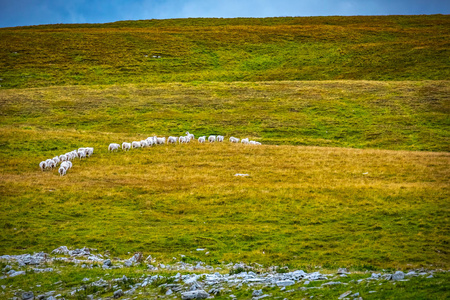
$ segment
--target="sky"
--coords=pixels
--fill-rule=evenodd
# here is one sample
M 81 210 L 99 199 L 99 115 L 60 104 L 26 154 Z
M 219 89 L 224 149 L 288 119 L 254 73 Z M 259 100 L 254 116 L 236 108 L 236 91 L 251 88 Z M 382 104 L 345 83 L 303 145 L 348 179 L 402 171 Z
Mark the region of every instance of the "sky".
M 0 0 L 0 27 L 7 27 L 48 24 L 67 23 L 104 23 L 125 20 L 163 19 L 176 18 L 205 17 L 229 18 L 236 17 L 270 17 L 293 16 L 366 15 L 389 15 L 450 14 L 450 0 Z

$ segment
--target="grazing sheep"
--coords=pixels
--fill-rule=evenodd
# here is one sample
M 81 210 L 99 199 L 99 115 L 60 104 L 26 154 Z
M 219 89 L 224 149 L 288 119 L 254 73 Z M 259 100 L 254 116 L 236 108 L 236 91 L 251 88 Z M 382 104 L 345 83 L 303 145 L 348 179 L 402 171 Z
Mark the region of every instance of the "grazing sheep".
M 238 143 L 240 139 L 239 138 L 231 137 L 230 136 L 229 141 L 232 143 Z
M 64 155 L 61 155 L 59 156 L 60 162 L 67 161 L 68 159 L 68 157 L 67 156 L 63 154 Z
M 177 142 L 177 137 L 169 136 L 167 140 L 167 144 L 172 144 Z
M 152 146 L 154 143 L 153 137 L 149 137 L 146 139 L 147 144 L 149 145 L 147 146 Z
M 116 143 L 111 143 L 108 147 L 108 151 L 112 151 L 111 152 L 115 150 L 117 150 L 117 152 L 120 147 L 120 145 Z
M 180 145 L 182 143 L 186 143 L 187 141 L 187 137 L 183 136 L 181 136 L 178 138 Z
M 163 138 L 156 138 L 156 144 L 165 144 L 166 139 L 164 138 L 166 137 L 161 137 Z
M 185 133 L 189 138 L 189 140 L 194 139 L 195 139 L 194 135 L 192 133 L 191 135 L 188 131 Z
M 247 138 L 243 139 L 241 141 L 242 144 L 249 144 L 249 139 Z
M 131 146 L 133 149 L 138 148 L 142 147 L 141 146 L 140 142 L 136 141 L 133 141 L 131 144 Z
M 56 164 L 56 165 L 60 163 L 61 162 L 58 156 L 56 156 L 52 159 Z
M 61 162 L 60 168 L 64 168 L 66 171 L 72 167 L 72 163 L 70 161 L 66 161 L 62 163 Z
M 146 140 L 142 140 L 141 142 L 140 140 L 141 147 L 144 148 L 149 146 L 147 141 Z
M 212 135 L 208 137 L 208 142 L 212 143 L 216 141 L 216 136 Z
M 39 166 L 43 172 L 46 168 L 46 161 L 41 161 L 39 164 Z
M 51 169 L 55 167 L 56 167 L 56 166 L 55 162 L 51 159 L 47 159 L 45 162 L 45 164 L 47 169 Z
M 80 152 L 79 150 L 77 154 L 80 160 L 83 158 L 87 158 L 86 150 L 81 150 Z
M 261 143 L 259 142 L 255 142 L 255 145 L 261 145 Z
M 94 150 L 94 148 L 90 147 L 86 147 L 85 150 L 87 157 L 89 157 L 93 154 Z
M 206 137 L 207 136 L 201 136 L 203 137 L 199 137 L 198 140 L 199 143 L 205 143 Z
M 224 140 L 224 136 L 218 135 L 217 138 L 217 142 L 223 142 Z
M 60 175 L 61 176 L 67 175 L 66 174 L 66 169 L 64 167 L 60 167 L 58 170 L 58 172 Z
M 126 151 L 131 149 L 131 143 L 123 142 L 122 145 L 122 150 Z
M 185 141 L 186 143 L 190 143 L 190 142 L 192 138 L 192 137 L 188 135 L 186 136 L 185 137 Z

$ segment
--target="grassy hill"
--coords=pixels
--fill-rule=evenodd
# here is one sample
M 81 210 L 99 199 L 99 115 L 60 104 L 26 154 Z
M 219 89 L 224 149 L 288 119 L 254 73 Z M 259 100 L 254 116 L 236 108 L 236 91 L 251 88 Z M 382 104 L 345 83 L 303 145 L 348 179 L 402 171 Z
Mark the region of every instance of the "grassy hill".
M 448 150 L 448 82 L 336 82 L 183 83 L 80 87 L 75 86 L 4 90 L 0 92 L 1 123 L 0 180 L 2 220 L 0 238 L 0 253 L 49 251 L 62 244 L 96 247 L 120 255 L 139 250 L 166 259 L 182 254 L 199 258 L 195 252 L 198 247 L 207 248 L 212 254 L 206 259 L 289 264 L 295 266 L 322 264 L 332 267 L 345 266 L 378 268 L 385 267 L 448 267 L 448 208 L 450 173 L 450 157 L 448 152 L 423 152 L 292 146 L 298 144 L 363 148 Z M 256 139 L 267 145 L 258 147 L 224 144 L 167 145 L 123 153 L 107 153 L 108 143 L 140 140 L 152 135 L 181 135 L 187 130 L 198 135 L 219 134 Z M 76 161 L 66 177 L 60 177 L 55 171 L 42 173 L 37 166 L 40 161 L 85 146 L 95 146 L 95 155 L 86 161 Z M 250 174 L 249 178 L 234 177 L 237 172 Z
M 449 268 L 450 130 L 450 15 L 414 16 L 202 19 L 151 20 L 102 24 L 64 24 L 0 29 L 0 255 L 52 250 L 61 245 L 96 248 L 113 256 L 130 257 L 129 252 L 140 251 L 165 263 L 182 254 L 186 261 L 262 263 L 266 266 L 278 264 L 306 270 L 348 268 L 359 270 Z M 187 130 L 197 136 L 213 134 L 250 138 L 264 143 L 259 147 L 228 143 L 212 144 L 164 145 L 118 153 L 107 153 L 107 144 L 135 141 L 151 136 L 183 135 Z M 439 274 L 427 281 L 398 282 L 396 292 L 366 285 L 367 298 L 448 298 L 448 273 Z M 58 281 L 72 282 L 109 274 L 110 270 L 82 270 L 68 266 L 60 277 L 29 273 L 22 277 L 0 279 L 1 284 L 35 290 L 38 276 L 48 276 L 47 291 Z M 40 161 L 87 145 L 96 148 L 92 158 L 76 161 L 66 176 L 60 177 L 55 170 L 43 172 L 37 167 Z M 137 279 L 145 271 L 141 265 L 135 270 L 115 269 Z M 333 295 L 336 299 L 348 286 L 341 286 Z M 246 173 L 249 177 L 235 177 L 235 173 Z M 198 252 L 196 248 L 204 248 L 210 253 Z M 373 288 L 381 293 L 368 295 Z
M 300 80 L 446 80 L 450 79 L 450 16 L 446 15 L 422 16 L 311 17 L 285 18 L 189 19 L 156 20 L 121 22 L 98 24 L 49 25 L 0 29 L 0 71 L 2 88 L 14 88 L 81 84 L 85 85 L 98 84 L 163 82 Z

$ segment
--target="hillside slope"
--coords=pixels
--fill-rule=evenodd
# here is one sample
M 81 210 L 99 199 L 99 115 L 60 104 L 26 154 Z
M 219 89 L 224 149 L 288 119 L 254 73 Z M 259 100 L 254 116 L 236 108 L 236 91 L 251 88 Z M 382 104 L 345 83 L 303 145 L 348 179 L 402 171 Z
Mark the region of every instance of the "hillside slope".
M 191 19 L 154 20 L 121 22 L 106 24 L 49 25 L 0 29 L 0 70 L 2 88 L 84 84 L 138 83 L 147 82 L 306 80 L 334 80 L 338 79 L 365 80 L 450 80 L 450 15 L 432 15 L 428 16 L 388 16 L 283 18 Z

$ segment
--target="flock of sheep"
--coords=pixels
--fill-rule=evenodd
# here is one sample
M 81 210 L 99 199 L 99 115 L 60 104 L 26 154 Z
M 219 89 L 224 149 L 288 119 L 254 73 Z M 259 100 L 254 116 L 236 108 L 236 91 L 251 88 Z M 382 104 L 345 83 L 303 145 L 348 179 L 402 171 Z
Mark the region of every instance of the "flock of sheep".
M 70 152 L 57 156 L 53 157 L 52 159 L 48 159 L 44 161 L 40 162 L 39 166 L 42 171 L 49 170 L 56 168 L 60 164 L 58 171 L 61 177 L 62 176 L 66 175 L 67 171 L 72 167 L 72 160 L 76 158 L 80 159 L 89 157 L 94 153 L 94 148 L 90 147 L 80 148 L 78 150 L 74 150 Z
M 120 148 L 125 151 L 136 148 L 143 148 L 155 145 L 165 144 L 188 143 L 195 139 L 194 135 L 186 131 L 186 136 L 178 136 L 180 137 L 169 136 L 166 141 L 166 137 L 156 137 L 158 136 L 148 137 L 147 139 L 139 141 L 134 141 L 130 143 L 126 142 L 123 142 L 122 145 L 115 143 L 111 143 L 108 147 L 108 151 L 114 151 Z M 207 140 L 205 136 L 200 137 L 197 139 L 199 143 L 205 143 L 206 139 L 209 143 L 220 142 L 224 142 L 224 136 L 218 135 L 210 135 L 208 138 Z M 251 141 L 247 138 L 240 140 L 239 138 L 231 137 L 228 139 L 232 143 L 238 143 L 239 141 L 243 144 L 261 145 L 261 142 Z
M 83 159 L 91 156 L 94 152 L 94 148 L 90 147 L 81 148 L 47 160 L 40 162 L 39 166 L 42 171 L 50 170 L 59 166 L 58 173 L 62 176 L 66 175 L 67 171 L 72 167 L 72 160 L 76 158 Z M 186 136 L 178 136 L 180 137 L 169 136 L 166 141 L 166 137 L 158 137 L 154 136 L 140 141 L 134 141 L 130 143 L 125 142 L 121 145 L 116 143 L 111 143 L 108 147 L 108 151 L 116 151 L 120 148 L 125 151 L 137 148 L 142 148 L 152 146 L 152 145 L 184 143 L 189 143 L 195 139 L 194 135 L 186 131 Z M 207 141 L 211 143 L 224 141 L 224 136 L 218 135 L 210 135 L 207 139 L 206 136 L 202 136 L 197 139 L 199 143 L 204 143 Z M 232 143 L 239 143 L 239 140 L 242 144 L 261 145 L 261 142 L 251 141 L 247 138 L 240 140 L 239 138 L 231 137 L 228 139 Z

